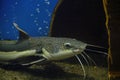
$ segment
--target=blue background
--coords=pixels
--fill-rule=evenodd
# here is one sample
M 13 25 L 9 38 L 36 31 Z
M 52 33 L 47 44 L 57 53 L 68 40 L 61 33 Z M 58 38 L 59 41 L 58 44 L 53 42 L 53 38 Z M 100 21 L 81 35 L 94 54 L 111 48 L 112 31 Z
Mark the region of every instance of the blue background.
M 49 31 L 50 22 L 51 20 L 52 14 L 56 5 L 58 1 L 59 0 L 0 0 L 0 39 L 2 40 L 7 39 L 5 40 L 17 39 L 19 38 L 18 33 L 18 32 L 13 25 L 13 22 L 17 23 L 20 27 L 21 28 L 25 31 L 31 36 L 47 36 Z

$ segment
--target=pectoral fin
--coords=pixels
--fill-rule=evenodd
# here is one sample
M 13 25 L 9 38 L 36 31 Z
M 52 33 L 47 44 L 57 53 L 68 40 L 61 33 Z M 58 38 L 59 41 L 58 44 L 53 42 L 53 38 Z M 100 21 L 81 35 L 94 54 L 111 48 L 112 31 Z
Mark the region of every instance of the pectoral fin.
M 31 65 L 42 62 L 48 60 L 44 58 L 41 58 L 41 59 L 34 61 L 28 63 L 20 64 L 23 66 L 27 66 Z

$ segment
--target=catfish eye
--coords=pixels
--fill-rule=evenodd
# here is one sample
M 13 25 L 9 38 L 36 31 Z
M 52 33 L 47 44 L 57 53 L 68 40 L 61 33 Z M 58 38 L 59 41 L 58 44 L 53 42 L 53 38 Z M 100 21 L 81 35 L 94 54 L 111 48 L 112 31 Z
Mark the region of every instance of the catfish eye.
M 69 48 L 68 49 L 72 47 L 71 43 L 64 43 L 65 48 Z

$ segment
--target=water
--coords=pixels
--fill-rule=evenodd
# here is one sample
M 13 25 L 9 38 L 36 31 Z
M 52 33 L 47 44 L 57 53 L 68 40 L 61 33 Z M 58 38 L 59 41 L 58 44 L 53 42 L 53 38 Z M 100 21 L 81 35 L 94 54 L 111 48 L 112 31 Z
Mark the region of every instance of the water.
M 15 22 L 24 30 L 31 36 L 47 36 L 49 31 L 50 22 L 51 20 L 52 14 L 56 5 L 58 1 L 59 0 L 0 0 L 0 39 L 2 40 L 6 39 L 9 40 L 13 39 L 17 39 L 19 38 L 18 35 L 18 31 L 14 28 L 12 23 Z

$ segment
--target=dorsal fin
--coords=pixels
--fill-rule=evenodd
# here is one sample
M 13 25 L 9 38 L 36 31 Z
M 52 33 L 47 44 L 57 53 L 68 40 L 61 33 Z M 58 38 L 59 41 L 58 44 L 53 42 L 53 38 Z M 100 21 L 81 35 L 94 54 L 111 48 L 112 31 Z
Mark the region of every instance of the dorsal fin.
M 27 33 L 20 28 L 19 27 L 17 23 L 16 25 L 15 21 L 13 24 L 15 28 L 19 31 L 19 40 L 23 40 L 31 38 L 30 37 Z

